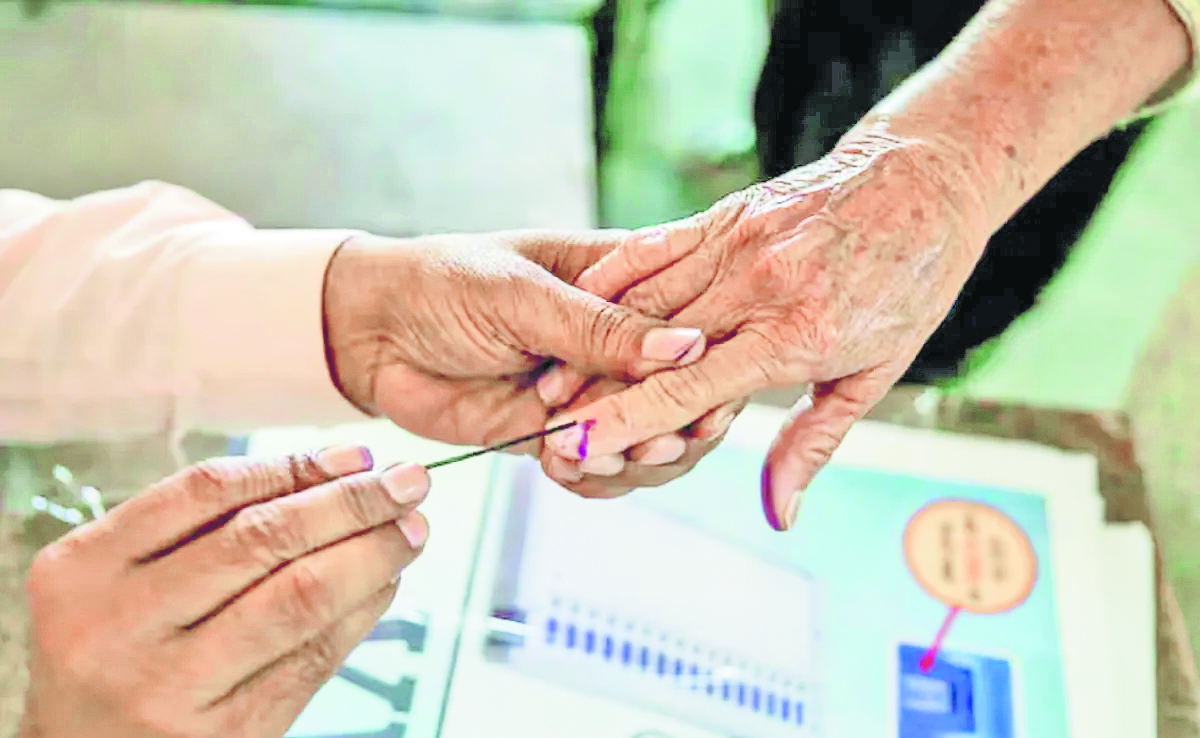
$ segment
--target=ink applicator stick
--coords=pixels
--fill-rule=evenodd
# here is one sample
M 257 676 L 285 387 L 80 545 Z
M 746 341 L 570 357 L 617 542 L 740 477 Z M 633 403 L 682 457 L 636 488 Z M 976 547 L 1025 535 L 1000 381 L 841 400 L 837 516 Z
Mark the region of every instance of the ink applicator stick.
M 574 421 L 524 436 L 506 441 L 492 446 L 440 460 L 427 465 L 425 469 L 432 469 L 452 464 L 504 449 L 553 434 L 577 426 L 581 426 L 583 431 L 579 446 L 579 452 L 581 459 L 586 457 L 589 430 L 595 425 L 594 419 L 582 422 Z

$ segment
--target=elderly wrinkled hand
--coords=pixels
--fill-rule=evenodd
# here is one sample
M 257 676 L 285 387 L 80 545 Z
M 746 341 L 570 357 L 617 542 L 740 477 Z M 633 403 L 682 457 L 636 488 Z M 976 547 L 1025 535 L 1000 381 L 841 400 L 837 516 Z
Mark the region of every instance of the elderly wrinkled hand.
M 369 413 L 383 415 L 418 435 L 456 444 L 489 445 L 536 431 L 552 418 L 538 393 L 537 378 L 554 361 L 610 378 L 593 384 L 587 396 L 593 398 L 662 369 L 687 365 L 702 356 L 706 346 L 700 330 L 648 317 L 572 286 L 571 282 L 613 248 L 611 234 L 525 231 L 482 235 L 437 236 L 403 241 L 373 237 L 354 239 L 337 252 L 330 265 L 325 292 L 327 339 L 333 372 L 345 396 Z M 591 496 L 613 496 L 634 487 L 661 484 L 688 470 L 712 447 L 716 429 L 680 426 L 646 438 L 630 454 L 630 463 L 613 455 L 599 456 L 583 464 L 550 458 L 540 440 L 513 450 L 542 454 L 547 473 L 566 488 Z
M 316 454 L 265 461 L 219 459 L 186 469 L 115 508 L 108 516 L 77 529 L 39 553 L 28 577 L 28 593 L 33 626 L 28 702 L 21 729 L 21 738 L 210 738 L 275 738 L 282 737 L 320 685 L 325 682 L 385 611 L 395 595 L 401 571 L 422 551 L 428 534 L 428 523 L 415 509 L 428 492 L 428 476 L 423 468 L 402 464 L 375 474 L 369 453 L 358 447 L 335 447 Z
M 1138 111 L 1182 89 L 1200 38 L 1194 34 L 1195 0 L 1081 0 L 987 3 L 953 44 L 884 99 L 820 161 L 730 197 L 699 216 L 629 238 L 576 280 L 580 287 L 680 325 L 704 329 L 711 346 L 700 362 L 655 374 L 636 386 L 569 411 L 564 418 L 595 418 L 591 450 L 611 455 L 647 438 L 688 424 L 720 405 L 765 388 L 799 384 L 813 387 L 773 444 L 764 471 L 761 490 L 768 519 L 780 529 L 792 525 L 805 487 L 848 431 L 897 380 L 947 312 L 983 252 L 987 239 L 1080 150 Z M 563 392 L 552 401 L 564 402 L 579 384 L 576 372 L 544 381 Z M 570 446 L 555 445 L 559 457 L 576 454 Z
M 989 234 L 956 151 L 935 141 L 905 139 L 878 127 L 853 132 L 823 159 L 780 178 L 732 195 L 700 215 L 666 226 L 635 233 L 577 279 L 577 285 L 647 314 L 703 329 L 710 344 L 705 356 L 687 368 L 657 373 L 636 386 L 571 410 L 565 417 L 596 419 L 590 447 L 598 454 L 613 454 L 669 429 L 686 426 L 718 407 L 767 388 L 811 384 L 811 390 L 781 432 L 769 454 L 761 483 L 765 513 L 776 528 L 790 527 L 806 485 L 828 459 L 854 421 L 862 417 L 900 377 L 947 312 L 970 273 Z M 566 402 L 583 379 L 569 368 L 550 381 L 561 393 L 548 401 Z M 574 449 L 551 440 L 556 456 L 572 458 Z

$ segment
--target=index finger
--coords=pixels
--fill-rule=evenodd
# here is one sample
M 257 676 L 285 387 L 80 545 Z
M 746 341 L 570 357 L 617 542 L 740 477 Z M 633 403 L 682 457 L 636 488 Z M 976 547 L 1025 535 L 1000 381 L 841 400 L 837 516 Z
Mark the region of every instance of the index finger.
M 182 581 L 191 572 L 204 571 L 204 577 L 194 577 L 187 588 L 182 588 L 170 602 L 172 620 L 181 625 L 194 624 L 285 564 L 392 521 L 400 520 L 425 498 L 429 484 L 428 472 L 415 464 L 396 464 L 380 474 L 357 474 L 294 494 L 241 509 L 225 525 L 138 571 L 146 581 Z
M 678 222 L 649 228 L 634 232 L 621 244 L 607 253 L 594 264 L 582 272 L 575 281 L 576 286 L 606 299 L 612 299 L 625 290 L 667 268 L 700 246 L 703 240 L 703 230 L 698 215 Z
M 600 399 L 588 405 L 557 416 L 551 422 L 551 426 L 578 420 L 580 426 L 547 437 L 546 445 L 558 455 L 575 461 L 587 455 L 618 453 L 656 436 L 671 433 L 694 422 L 716 407 L 773 386 L 773 378 L 762 337 L 752 334 L 741 334 L 711 349 L 699 362 L 684 368 L 659 372 L 626 390 Z
M 239 510 L 250 505 L 310 488 L 344 476 L 369 470 L 374 466 L 370 452 L 362 446 L 335 446 L 316 453 L 287 455 L 269 461 L 237 457 L 212 459 L 189 467 L 151 486 L 147 490 L 118 506 L 101 521 L 111 535 L 122 541 L 122 548 L 130 558 L 143 561 L 160 557 L 221 524 Z
M 498 237 L 507 242 L 512 249 L 522 256 L 538 264 L 562 281 L 573 283 L 579 275 L 599 260 L 625 242 L 629 232 L 622 230 L 604 229 L 583 231 L 525 230 L 499 233 Z

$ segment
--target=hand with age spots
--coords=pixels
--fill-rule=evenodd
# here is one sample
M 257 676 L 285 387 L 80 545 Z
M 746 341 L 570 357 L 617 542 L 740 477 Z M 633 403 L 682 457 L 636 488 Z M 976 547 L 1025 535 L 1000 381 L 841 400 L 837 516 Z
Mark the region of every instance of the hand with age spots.
M 637 385 L 586 404 L 573 401 L 564 417 L 595 419 L 589 447 L 593 459 L 617 455 L 634 443 L 691 423 L 763 389 L 800 384 L 813 386 L 771 448 L 762 477 L 763 508 L 774 527 L 787 529 L 793 522 L 803 489 L 832 453 L 854 421 L 862 417 L 899 378 L 948 311 L 987 241 L 977 202 L 965 180 L 950 174 L 959 160 L 954 150 L 932 141 L 905 139 L 879 126 L 850 134 L 830 155 L 783 178 L 731 195 L 706 212 L 681 222 L 633 234 L 576 280 L 578 286 L 649 315 L 705 330 L 708 352 L 690 367 L 656 373 Z M 565 367 L 542 384 L 553 384 L 559 395 L 544 397 L 552 405 L 568 397 L 586 380 L 581 373 Z M 552 467 L 580 457 L 571 437 L 551 437 Z
M 527 434 L 555 421 L 539 396 L 547 386 L 538 380 L 548 363 L 559 362 L 614 378 L 590 383 L 574 401 L 582 404 L 664 368 L 691 364 L 705 352 L 701 330 L 671 326 L 593 295 L 570 284 L 615 246 L 611 234 L 519 231 L 489 234 L 449 235 L 403 240 L 366 236 L 349 241 L 331 260 L 325 287 L 326 338 L 332 373 L 344 395 L 363 410 L 386 417 L 416 434 L 450 443 L 487 446 Z M 614 496 L 635 487 L 659 485 L 690 469 L 713 445 L 716 427 L 711 424 L 667 431 L 634 447 L 627 456 L 598 455 L 581 464 L 551 460 L 541 439 L 511 448 L 516 453 L 541 453 L 548 474 L 565 487 L 588 496 Z
M 992 234 L 1083 148 L 1132 116 L 1184 88 L 1200 49 L 1193 0 L 991 0 L 942 54 L 886 97 L 822 159 L 777 179 L 734 194 L 698 216 L 629 237 L 575 281 L 582 288 L 673 324 L 703 329 L 710 347 L 701 360 L 682 368 L 659 371 L 633 387 L 588 401 L 574 395 L 585 380 L 577 369 L 562 369 L 541 380 L 544 400 L 567 411 L 561 419 L 590 418 L 598 421 L 589 438 L 589 460 L 616 458 L 629 446 L 694 422 L 724 403 L 739 402 L 758 390 L 791 385 L 811 386 L 769 451 L 761 483 L 765 514 L 777 529 L 792 526 L 806 485 L 833 453 L 852 424 L 884 396 L 949 310 Z M 556 459 L 577 459 L 577 451 L 562 439 L 552 439 Z

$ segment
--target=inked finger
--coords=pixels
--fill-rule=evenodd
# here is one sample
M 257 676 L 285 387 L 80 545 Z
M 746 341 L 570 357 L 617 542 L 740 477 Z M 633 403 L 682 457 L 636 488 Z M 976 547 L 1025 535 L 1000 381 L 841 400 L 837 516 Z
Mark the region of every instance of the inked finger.
M 554 424 L 577 420 L 582 425 L 547 437 L 546 446 L 562 457 L 577 460 L 590 453 L 603 454 L 622 453 L 631 446 L 689 425 L 713 408 L 770 387 L 774 379 L 771 349 L 758 334 L 741 334 L 713 348 L 697 364 L 676 370 L 660 372 L 625 390 L 554 418 Z
M 903 369 L 881 368 L 818 386 L 813 397 L 803 396 L 794 407 L 790 416 L 769 450 L 761 478 L 761 491 L 764 513 L 769 523 L 778 530 L 787 530 L 794 525 L 806 488 L 816 474 L 830 459 L 853 424 L 864 416 L 887 392 L 903 373 Z

